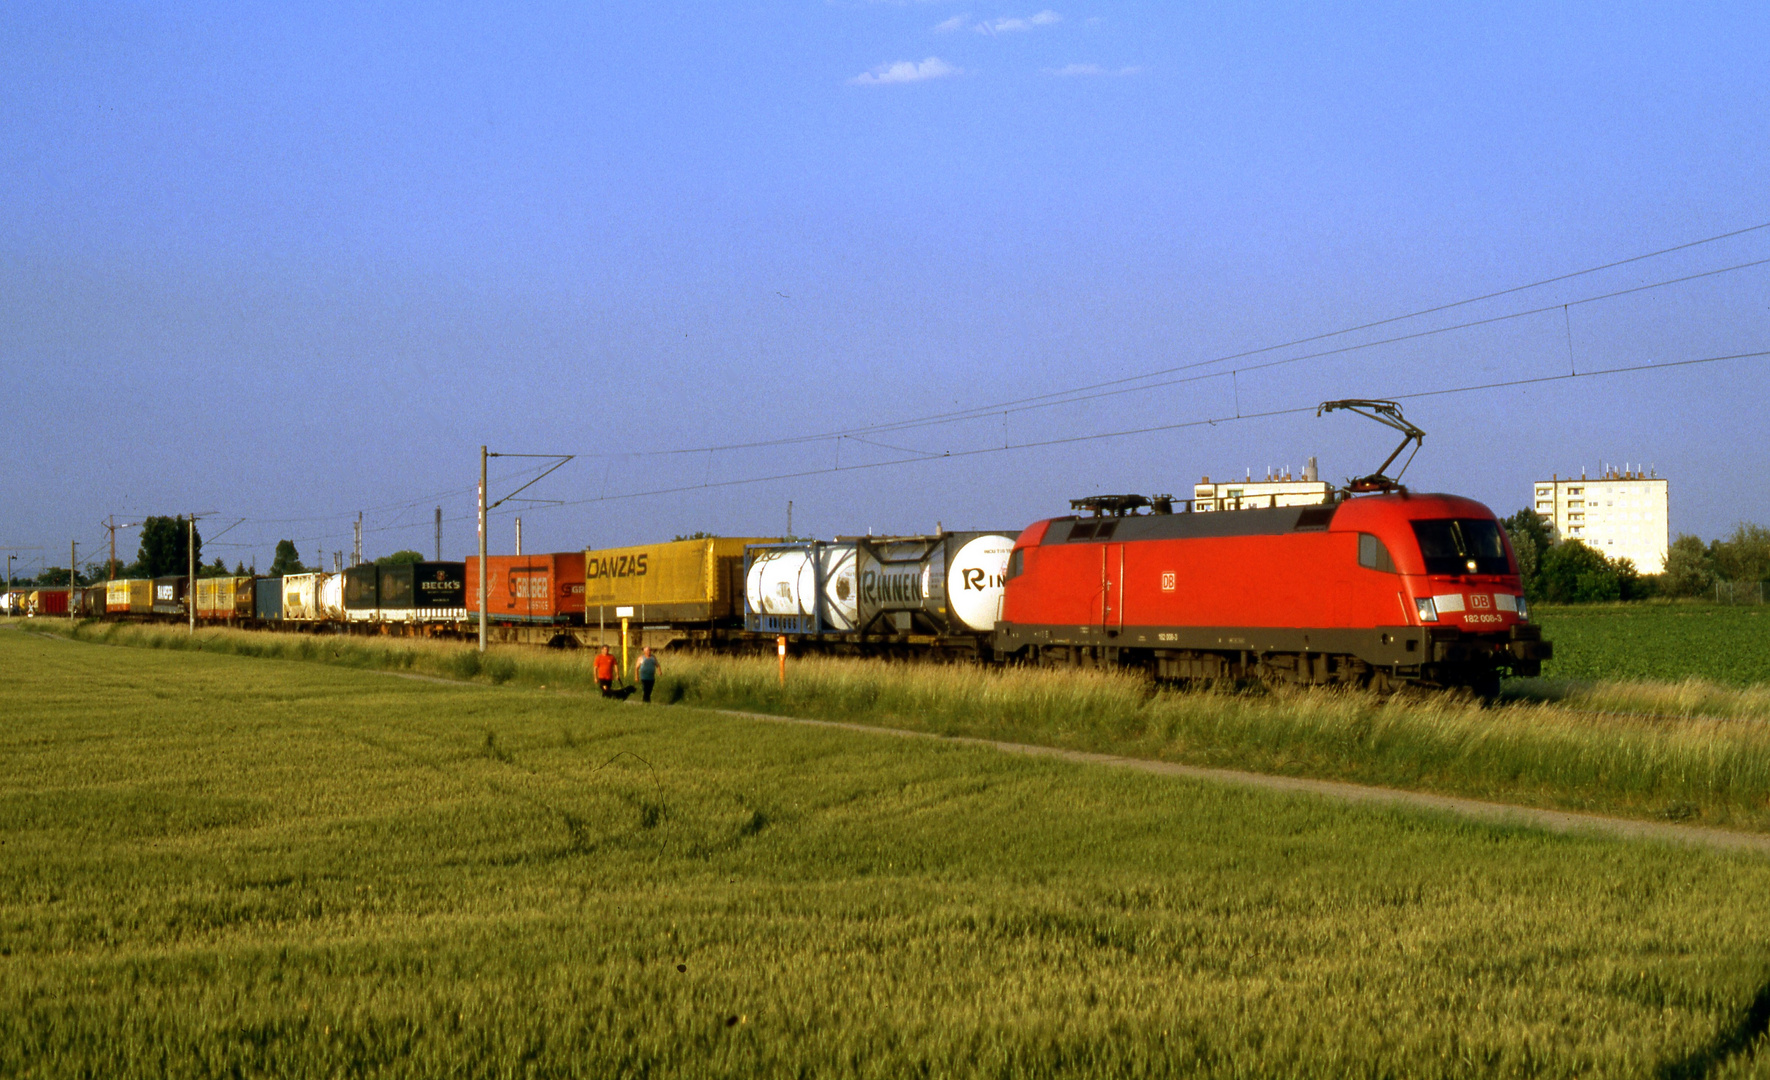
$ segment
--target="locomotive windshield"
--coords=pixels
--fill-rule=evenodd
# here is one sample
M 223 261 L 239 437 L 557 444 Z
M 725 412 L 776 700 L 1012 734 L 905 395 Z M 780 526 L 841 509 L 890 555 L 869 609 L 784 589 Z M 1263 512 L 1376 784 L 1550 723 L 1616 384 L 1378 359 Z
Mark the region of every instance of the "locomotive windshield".
M 1429 574 L 1512 574 L 1498 523 L 1489 519 L 1432 519 L 1411 522 Z

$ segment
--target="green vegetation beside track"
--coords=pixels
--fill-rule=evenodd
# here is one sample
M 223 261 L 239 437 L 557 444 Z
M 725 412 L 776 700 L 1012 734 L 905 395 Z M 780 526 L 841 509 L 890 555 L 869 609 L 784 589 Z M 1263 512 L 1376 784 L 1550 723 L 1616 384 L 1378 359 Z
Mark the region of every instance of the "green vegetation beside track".
M 1561 809 L 1770 831 L 1770 690 L 1702 684 L 1591 684 L 1533 680 L 1514 686 L 1512 700 L 1495 709 L 1439 694 L 1391 698 L 1330 691 L 1186 693 L 1154 690 L 1145 680 L 1116 674 L 794 659 L 786 686 L 778 684 L 774 660 L 666 656 L 657 694 L 663 702 L 862 723 L 1288 775 L 1333 779 Z M 594 691 L 588 654 L 512 648 L 481 655 L 461 644 L 394 639 L 203 630 L 193 638 L 180 628 L 87 623 L 74 632 L 83 640 L 317 662 L 529 687 Z M 53 621 L 36 625 L 66 633 L 68 624 Z
M 1752 1005 L 1770 974 L 1770 859 L 1503 828 L 994 753 L 972 747 L 762 723 L 681 706 L 648 708 L 541 690 L 519 669 L 498 686 L 398 679 L 374 672 L 195 651 L 95 648 L 36 634 L 0 632 L 0 694 L 0 1076 L 305 1075 L 571 1076 L 1752 1075 L 1770 1055 L 1756 1057 Z

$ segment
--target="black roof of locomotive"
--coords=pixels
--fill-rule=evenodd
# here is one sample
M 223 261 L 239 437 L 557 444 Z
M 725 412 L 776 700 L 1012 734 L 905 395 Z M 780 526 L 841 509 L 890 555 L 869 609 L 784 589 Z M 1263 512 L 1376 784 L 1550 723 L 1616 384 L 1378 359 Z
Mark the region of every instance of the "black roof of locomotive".
M 1273 535 L 1327 530 L 1340 503 L 1306 506 L 1109 517 L 1076 517 L 1053 519 L 1042 542 L 1046 544 L 1100 540 L 1127 541 Z M 1095 535 L 1103 530 L 1107 532 L 1106 536 Z M 1074 535 L 1079 529 L 1085 535 Z

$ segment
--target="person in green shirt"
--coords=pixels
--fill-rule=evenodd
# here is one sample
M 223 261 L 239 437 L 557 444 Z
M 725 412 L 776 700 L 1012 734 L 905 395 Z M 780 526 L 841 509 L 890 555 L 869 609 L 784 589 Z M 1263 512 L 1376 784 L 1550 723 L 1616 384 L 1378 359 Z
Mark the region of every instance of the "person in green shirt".
M 650 703 L 657 675 L 661 668 L 652 648 L 646 647 L 635 668 L 635 674 L 641 688 L 644 703 Z

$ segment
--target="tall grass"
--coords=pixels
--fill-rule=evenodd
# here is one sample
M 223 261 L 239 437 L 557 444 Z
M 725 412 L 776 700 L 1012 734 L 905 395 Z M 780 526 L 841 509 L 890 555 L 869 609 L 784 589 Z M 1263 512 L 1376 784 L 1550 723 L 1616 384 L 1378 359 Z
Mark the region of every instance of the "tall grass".
M 820 658 L 793 659 L 783 686 L 773 660 L 673 654 L 665 657 L 657 694 L 659 702 L 887 726 L 938 734 L 1021 742 L 1268 773 L 1344 780 L 1578 810 L 1770 830 L 1770 690 L 1727 690 L 1704 683 L 1583 685 L 1533 681 L 1496 708 L 1446 695 L 1375 696 L 1320 688 L 1185 692 L 1158 688 L 1141 678 L 1112 672 L 917 665 Z M 203 630 L 194 635 L 159 627 L 88 623 L 71 632 L 81 640 L 307 661 L 519 686 L 594 691 L 590 655 L 503 647 L 484 655 L 459 643 Z
M 981 751 L 969 747 L 743 721 L 699 709 L 622 707 L 591 696 L 519 689 L 531 678 L 558 679 L 578 658 L 518 663 L 503 689 L 415 682 L 335 667 L 68 644 L 5 631 L 0 644 L 0 1077 L 652 1077 L 1533 1077 L 1742 1075 L 1765 1064 L 1751 1053 L 1770 937 L 1770 859 L 1510 828 Z M 878 676 L 968 680 L 966 673 L 880 668 Z M 362 663 L 353 651 L 309 641 L 310 656 Z M 844 666 L 801 664 L 794 679 L 838 678 Z M 422 668 L 446 650 L 389 651 Z M 667 677 L 716 671 L 667 657 Z M 1113 680 L 1077 682 L 1115 701 Z

